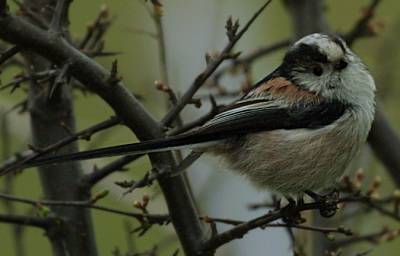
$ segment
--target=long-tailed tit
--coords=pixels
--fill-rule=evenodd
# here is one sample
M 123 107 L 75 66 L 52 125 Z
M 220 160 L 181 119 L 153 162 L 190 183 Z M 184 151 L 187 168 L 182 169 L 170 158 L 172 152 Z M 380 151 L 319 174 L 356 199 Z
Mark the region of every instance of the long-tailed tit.
M 330 186 L 339 178 L 366 140 L 374 117 L 375 101 L 375 86 L 374 81 L 366 67 L 359 58 L 348 48 L 343 40 L 335 36 L 319 34 L 311 34 L 297 41 L 287 52 L 281 65 L 274 71 L 255 85 L 252 90 L 237 101 L 227 107 L 200 128 L 176 136 L 137 143 L 104 148 L 71 154 L 37 159 L 27 164 L 32 166 L 74 160 L 78 160 L 127 154 L 131 155 L 169 150 L 188 147 L 218 155 L 226 159 L 233 170 L 246 177 L 258 187 L 271 189 L 284 194 L 300 194 L 307 190 L 317 191 Z

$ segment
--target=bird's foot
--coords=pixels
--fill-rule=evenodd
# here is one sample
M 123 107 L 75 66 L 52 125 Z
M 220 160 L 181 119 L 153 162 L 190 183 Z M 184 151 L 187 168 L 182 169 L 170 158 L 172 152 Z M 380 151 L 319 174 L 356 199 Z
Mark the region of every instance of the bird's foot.
M 325 195 L 320 195 L 316 193 L 309 190 L 305 191 L 305 193 L 313 199 L 316 203 L 320 204 L 319 210 L 322 217 L 329 218 L 335 215 L 337 211 L 338 207 L 339 193 L 336 189 L 331 192 Z
M 281 211 L 283 215 L 282 219 L 286 224 L 293 225 L 297 225 L 305 222 L 305 221 L 304 217 L 303 219 L 298 208 L 305 202 L 301 199 L 303 198 L 297 200 L 297 201 L 291 197 L 286 197 L 289 203 L 284 207 L 281 210 Z

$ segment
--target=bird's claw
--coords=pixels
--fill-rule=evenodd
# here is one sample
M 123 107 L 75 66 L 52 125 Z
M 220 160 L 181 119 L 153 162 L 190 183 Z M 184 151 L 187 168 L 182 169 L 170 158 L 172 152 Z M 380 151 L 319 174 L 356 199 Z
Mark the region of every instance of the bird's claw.
M 337 190 L 333 190 L 333 191 L 329 193 L 326 195 L 320 195 L 314 192 L 310 191 L 305 191 L 305 193 L 313 199 L 316 203 L 320 204 L 319 210 L 322 217 L 329 218 L 335 215 L 337 211 L 338 207 L 339 192 Z
M 282 219 L 286 224 L 291 225 L 297 225 L 305 222 L 305 220 L 301 215 L 298 209 L 298 206 L 302 205 L 304 203 L 301 199 L 296 202 L 293 198 L 287 198 L 288 202 L 289 202 L 286 206 L 281 209 L 281 211 L 283 215 Z

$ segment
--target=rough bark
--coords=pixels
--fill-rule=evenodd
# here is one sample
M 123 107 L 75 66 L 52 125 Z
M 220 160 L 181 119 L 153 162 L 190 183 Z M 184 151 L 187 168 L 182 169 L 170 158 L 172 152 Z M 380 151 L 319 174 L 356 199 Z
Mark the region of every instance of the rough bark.
M 49 99 L 48 94 L 52 81 L 48 83 L 42 84 L 31 82 L 28 95 L 28 104 L 31 121 L 32 141 L 34 147 L 40 148 L 48 146 L 69 135 L 70 132 L 75 132 L 75 122 L 74 113 L 71 96 L 71 87 L 65 84 L 63 84 L 56 89 L 52 97 Z M 48 235 L 52 245 L 53 255 L 97 255 L 95 240 L 90 213 L 87 209 L 76 208 L 72 207 L 51 207 L 51 211 L 66 222 L 63 225 L 55 226 L 48 231 Z M 88 200 L 90 197 L 90 190 L 82 191 L 80 186 L 79 181 L 82 176 L 82 169 L 79 162 L 69 162 L 58 165 L 52 165 L 40 167 L 39 172 L 40 179 L 44 195 L 46 199 L 55 200 Z M 46 0 L 40 1 L 24 1 L 24 5 L 48 21 L 50 21 L 53 13 L 51 9 L 55 8 L 56 1 Z M 23 52 L 29 68 L 28 72 L 40 72 L 48 69 L 52 64 L 45 59 L 31 52 Z M 77 143 L 72 143 L 60 150 L 56 153 L 67 153 L 79 151 Z M 65 19 L 64 25 L 68 25 Z

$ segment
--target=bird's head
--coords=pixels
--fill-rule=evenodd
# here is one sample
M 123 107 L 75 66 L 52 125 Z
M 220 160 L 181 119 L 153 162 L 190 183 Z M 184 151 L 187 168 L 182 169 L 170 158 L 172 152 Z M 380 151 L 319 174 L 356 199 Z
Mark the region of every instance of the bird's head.
M 353 53 L 342 39 L 336 36 L 315 33 L 304 37 L 294 43 L 285 56 L 280 69 L 288 78 L 303 89 L 314 93 L 328 99 L 337 100 L 346 104 L 363 107 L 373 107 L 374 103 L 375 85 L 374 81 L 369 72 L 358 56 Z

